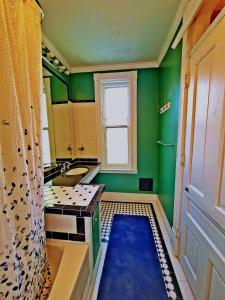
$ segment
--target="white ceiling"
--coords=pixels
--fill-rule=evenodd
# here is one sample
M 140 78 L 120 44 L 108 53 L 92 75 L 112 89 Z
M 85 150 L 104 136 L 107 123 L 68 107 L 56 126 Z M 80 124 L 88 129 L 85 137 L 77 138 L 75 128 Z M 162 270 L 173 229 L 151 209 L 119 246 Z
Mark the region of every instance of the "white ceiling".
M 96 68 L 96 66 L 124 64 L 128 66 L 134 64 L 139 64 L 144 66 L 157 64 L 164 54 L 181 19 L 181 12 L 186 1 L 182 0 L 75 0 L 41 0 L 40 3 L 45 15 L 42 26 L 44 35 L 54 46 L 69 65 L 75 69 L 90 68 Z

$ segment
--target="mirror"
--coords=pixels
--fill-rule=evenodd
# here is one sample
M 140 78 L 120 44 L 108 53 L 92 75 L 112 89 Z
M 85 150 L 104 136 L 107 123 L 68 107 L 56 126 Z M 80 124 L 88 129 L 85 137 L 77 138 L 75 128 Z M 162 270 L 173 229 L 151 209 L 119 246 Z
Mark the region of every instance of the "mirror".
M 42 106 L 42 123 L 43 133 L 42 137 L 43 141 L 43 161 L 45 170 L 49 167 L 56 165 L 56 161 L 67 158 L 72 158 L 72 151 L 70 131 L 71 125 L 70 119 L 69 104 L 68 100 L 69 98 L 69 86 L 64 76 L 55 70 L 53 70 L 52 66 L 45 63 L 43 66 L 43 83 Z

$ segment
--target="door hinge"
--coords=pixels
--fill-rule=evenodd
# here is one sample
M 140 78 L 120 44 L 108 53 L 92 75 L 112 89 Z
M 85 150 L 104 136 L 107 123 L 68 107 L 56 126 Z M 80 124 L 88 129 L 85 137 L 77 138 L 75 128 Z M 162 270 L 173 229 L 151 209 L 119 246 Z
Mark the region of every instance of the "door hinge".
M 181 153 L 181 166 L 184 167 L 185 165 L 185 153 Z
M 190 73 L 186 73 L 185 76 L 185 81 L 184 79 L 185 84 L 185 88 L 189 88 L 190 84 Z

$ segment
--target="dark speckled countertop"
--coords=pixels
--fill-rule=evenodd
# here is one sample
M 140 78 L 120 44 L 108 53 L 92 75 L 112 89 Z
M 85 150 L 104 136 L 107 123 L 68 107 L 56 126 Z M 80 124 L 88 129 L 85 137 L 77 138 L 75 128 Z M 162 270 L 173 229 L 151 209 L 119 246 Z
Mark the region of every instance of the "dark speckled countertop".
M 46 185 L 59 186 L 67 186 L 72 187 L 76 184 L 79 183 L 93 171 L 95 170 L 98 165 L 85 165 L 77 164 L 75 167 L 84 167 L 88 168 L 89 171 L 86 173 L 78 175 L 71 175 L 61 174 L 60 171 L 56 173 L 55 172 L 53 178 L 51 174 L 50 178 L 48 175 L 49 180 L 45 182 Z M 74 167 L 71 168 L 72 170 Z
M 61 166 L 60 164 L 51 168 L 47 168 L 47 170 L 44 170 L 44 183 L 47 184 L 52 180 L 51 186 L 52 185 L 58 185 L 73 186 L 78 183 L 86 176 L 97 167 L 101 164 L 97 162 L 97 159 L 75 159 L 69 161 L 71 164 L 70 169 L 72 169 L 78 167 L 87 167 L 89 170 L 89 172 L 81 175 L 68 176 L 66 175 L 61 175 Z M 64 182 L 61 185 L 60 181 Z

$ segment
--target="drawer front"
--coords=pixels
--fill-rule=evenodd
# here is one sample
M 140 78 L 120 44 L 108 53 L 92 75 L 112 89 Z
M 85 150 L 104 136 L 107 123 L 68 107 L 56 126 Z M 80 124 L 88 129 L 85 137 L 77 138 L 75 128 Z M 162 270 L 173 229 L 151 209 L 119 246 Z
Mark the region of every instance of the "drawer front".
M 74 216 L 61 215 L 45 213 L 45 219 L 46 231 L 57 232 L 72 233 L 76 234 L 77 232 L 77 226 L 76 217 Z

